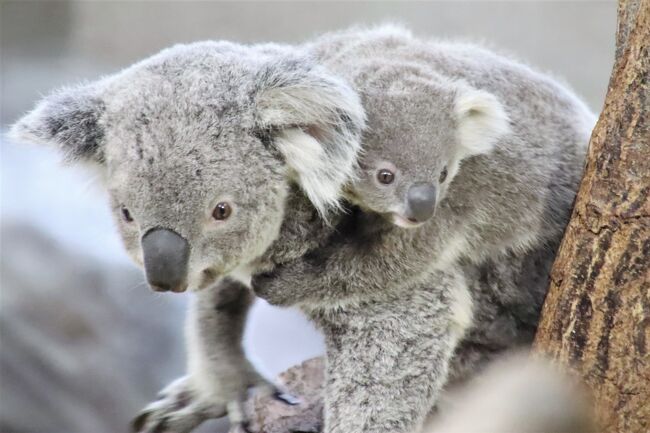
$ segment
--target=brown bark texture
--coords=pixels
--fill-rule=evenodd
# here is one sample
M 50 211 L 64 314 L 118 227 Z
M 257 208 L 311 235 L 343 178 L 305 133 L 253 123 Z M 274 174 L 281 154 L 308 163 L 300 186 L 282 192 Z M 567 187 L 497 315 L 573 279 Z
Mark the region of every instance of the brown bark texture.
M 650 0 L 620 0 L 618 8 L 617 49 L 616 59 L 602 113 L 592 134 L 584 176 L 578 192 L 574 210 L 551 273 L 551 281 L 535 343 L 536 349 L 569 366 L 583 378 L 593 395 L 597 417 L 602 430 L 608 432 L 637 433 L 650 432 L 650 115 Z

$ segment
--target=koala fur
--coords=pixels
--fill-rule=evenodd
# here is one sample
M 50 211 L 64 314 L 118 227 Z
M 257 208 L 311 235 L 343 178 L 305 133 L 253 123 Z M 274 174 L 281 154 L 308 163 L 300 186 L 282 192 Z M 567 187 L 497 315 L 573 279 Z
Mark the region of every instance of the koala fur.
M 120 232 L 133 259 L 142 265 L 141 236 L 157 226 L 172 229 L 190 243 L 187 286 L 204 289 L 190 314 L 189 376 L 148 409 L 144 430 L 174 426 L 176 431 L 188 431 L 201 421 L 239 398 L 242 386 L 224 386 L 224 377 L 242 385 L 259 381 L 239 352 L 240 327 L 228 324 L 246 317 L 248 300 L 234 310 L 240 319 L 215 320 L 214 298 L 229 282 L 218 278 L 234 274 L 245 282 L 250 274 L 269 269 L 268 262 L 282 264 L 255 286 L 273 303 L 299 305 L 324 331 L 328 346 L 325 428 L 327 432 L 409 432 L 419 427 L 447 379 L 462 379 L 495 353 L 529 340 L 543 299 L 548 268 L 569 213 L 579 176 L 593 116 L 571 92 L 547 77 L 520 64 L 473 45 L 421 41 L 400 30 L 383 28 L 369 31 L 356 30 L 327 35 L 298 47 L 271 45 L 248 46 L 209 42 L 174 47 L 104 80 L 55 93 L 14 126 L 13 133 L 24 140 L 54 143 L 73 160 L 93 163 L 104 173 Z M 385 149 L 408 180 L 436 182 L 439 192 L 435 217 L 407 231 L 387 219 L 403 202 L 398 183 L 393 193 L 373 196 L 367 186 L 375 170 L 363 171 L 372 162 L 362 154 L 356 167 L 365 115 L 360 100 L 384 92 L 419 91 L 423 86 L 441 106 L 424 97 L 407 110 L 392 110 L 390 104 L 364 105 L 371 124 L 378 123 L 380 132 L 366 131 L 367 149 Z M 346 215 L 333 214 L 346 183 L 345 196 L 365 210 Z M 210 219 L 213 207 L 224 200 L 232 204 L 233 214 L 224 222 Z M 382 77 L 400 74 L 401 68 L 413 79 L 386 88 Z M 437 159 L 421 164 L 419 151 L 435 148 Z M 234 346 L 216 345 L 213 335 Z M 439 182 L 446 163 L 447 179 Z M 404 138 L 410 146 L 397 147 Z M 225 396 L 223 389 L 237 389 Z

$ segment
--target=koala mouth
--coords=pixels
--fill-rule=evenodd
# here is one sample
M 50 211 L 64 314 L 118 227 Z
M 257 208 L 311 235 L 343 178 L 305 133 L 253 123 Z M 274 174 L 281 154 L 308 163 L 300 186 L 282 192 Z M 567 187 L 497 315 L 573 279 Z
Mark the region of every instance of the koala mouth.
M 407 218 L 397 213 L 394 212 L 390 214 L 392 223 L 400 227 L 405 228 L 415 228 L 419 227 L 425 223 L 419 222 L 411 218 Z

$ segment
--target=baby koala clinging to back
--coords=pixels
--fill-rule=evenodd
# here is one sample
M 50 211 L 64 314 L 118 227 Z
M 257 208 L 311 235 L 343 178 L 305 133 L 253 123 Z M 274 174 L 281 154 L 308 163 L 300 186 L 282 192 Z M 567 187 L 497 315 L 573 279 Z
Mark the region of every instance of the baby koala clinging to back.
M 382 60 L 364 62 L 349 75 L 360 95 L 367 117 L 357 178 L 344 189 L 345 199 L 359 212 L 338 217 L 341 221 L 325 246 L 308 254 L 302 264 L 317 261 L 340 247 L 347 250 L 340 255 L 349 259 L 340 274 L 328 280 L 333 275 L 314 265 L 315 274 L 297 272 L 298 261 L 254 279 L 256 293 L 273 304 L 284 305 L 311 303 L 320 304 L 320 300 L 331 299 L 333 286 L 345 287 L 343 297 L 361 295 L 363 279 L 352 278 L 340 284 L 346 276 L 356 275 L 355 264 L 364 269 L 365 249 L 371 248 L 364 238 L 383 245 L 382 233 L 387 232 L 394 249 L 385 255 L 383 263 L 388 270 L 395 263 L 413 263 L 414 278 L 421 277 L 421 270 L 433 262 L 438 246 L 452 230 L 443 229 L 439 234 L 441 238 L 428 241 L 416 231 L 433 217 L 444 198 L 464 159 L 491 152 L 498 139 L 509 132 L 508 117 L 500 101 L 491 93 L 473 88 L 461 80 L 453 80 L 415 64 L 391 63 Z M 320 282 L 313 286 L 299 282 L 302 277 L 309 278 L 310 284 L 318 274 Z M 277 277 L 296 270 L 290 282 Z M 426 227 L 427 232 L 436 233 L 438 224 Z M 359 291 L 346 289 L 353 286 L 359 287 Z

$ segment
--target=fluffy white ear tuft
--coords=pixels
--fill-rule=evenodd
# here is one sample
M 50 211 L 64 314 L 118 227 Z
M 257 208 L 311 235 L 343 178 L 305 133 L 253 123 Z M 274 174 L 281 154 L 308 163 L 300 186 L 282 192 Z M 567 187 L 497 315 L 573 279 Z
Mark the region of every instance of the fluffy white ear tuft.
M 288 165 L 291 169 L 298 183 L 317 210 L 324 215 L 329 207 L 338 205 L 340 190 L 337 182 L 328 182 L 327 179 L 331 177 L 332 161 L 316 138 L 299 128 L 291 128 L 281 131 L 275 139 L 275 143 L 279 151 L 283 154 Z
M 356 173 L 357 156 L 361 149 L 361 135 L 365 120 L 365 114 L 357 93 L 342 80 L 309 60 L 300 58 L 281 61 L 270 65 L 261 78 L 261 90 L 256 99 L 259 126 L 272 132 L 276 146 L 295 175 L 297 182 L 322 216 L 326 218 L 328 209 L 338 208 L 343 185 L 351 180 Z
M 488 153 L 492 150 L 499 139 L 510 132 L 509 118 L 501 102 L 491 93 L 481 90 L 471 89 L 463 92 L 456 98 L 455 111 L 458 121 L 458 136 L 462 149 L 463 157 Z

